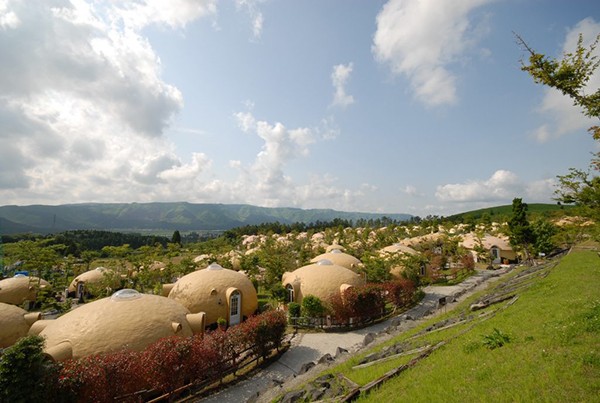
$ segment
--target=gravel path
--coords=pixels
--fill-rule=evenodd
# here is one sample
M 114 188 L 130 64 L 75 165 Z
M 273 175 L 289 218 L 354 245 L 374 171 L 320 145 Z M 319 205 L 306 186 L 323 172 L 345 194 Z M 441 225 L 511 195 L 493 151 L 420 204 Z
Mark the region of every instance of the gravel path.
M 368 327 L 353 331 L 341 333 L 298 333 L 292 338 L 290 348 L 276 361 L 250 378 L 239 382 L 219 392 L 198 401 L 204 403 L 262 401 L 268 402 L 281 392 L 281 384 L 285 383 L 286 387 L 299 383 L 316 371 L 310 371 L 307 375 L 299 376 L 303 365 L 312 362 L 316 362 L 327 353 L 335 358 L 338 347 L 354 353 L 363 347 L 363 342 L 367 334 L 379 335 L 377 342 L 396 335 L 417 325 L 420 319 L 448 310 L 467 296 L 483 287 L 491 279 L 507 273 L 510 269 L 506 268 L 500 270 L 490 271 L 480 271 L 457 286 L 429 286 L 424 288 L 425 298 L 416 306 L 398 316 Z M 393 328 L 393 334 L 387 335 L 386 330 L 390 329 L 393 320 L 396 324 L 400 318 L 399 326 Z

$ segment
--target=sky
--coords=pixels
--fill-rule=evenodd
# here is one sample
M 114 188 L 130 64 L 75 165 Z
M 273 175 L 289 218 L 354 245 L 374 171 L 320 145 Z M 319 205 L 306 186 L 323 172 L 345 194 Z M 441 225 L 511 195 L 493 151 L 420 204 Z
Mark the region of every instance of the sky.
M 552 203 L 557 177 L 572 168 L 587 169 L 592 153 L 600 150 L 586 130 L 595 123 L 558 92 L 537 84 L 519 67 L 528 54 L 516 43 L 515 32 L 535 50 L 556 58 L 574 49 L 580 32 L 587 44 L 600 33 L 600 3 L 596 0 L 391 0 L 387 1 L 341 0 L 169 0 L 107 1 L 67 0 L 0 0 L 0 205 L 59 204 L 97 202 L 170 202 L 249 204 L 268 207 L 328 208 L 349 211 L 444 216 L 485 207 L 509 204 L 516 196 L 528 203 Z M 590 91 L 600 87 L 600 72 L 587 83 Z

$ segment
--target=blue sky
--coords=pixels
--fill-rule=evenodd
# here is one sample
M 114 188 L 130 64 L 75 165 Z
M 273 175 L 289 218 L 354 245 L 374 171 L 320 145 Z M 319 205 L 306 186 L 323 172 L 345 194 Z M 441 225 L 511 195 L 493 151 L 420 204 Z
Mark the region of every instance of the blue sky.
M 555 57 L 573 49 L 579 32 L 588 41 L 600 33 L 600 6 L 597 1 L 528 0 L 280 1 L 276 0 L 91 2 L 82 0 L 0 0 L 0 204 L 55 204 L 89 202 L 186 201 L 200 203 L 245 203 L 271 207 L 330 208 L 349 211 L 446 215 L 487 206 L 509 204 L 515 196 L 527 202 L 551 202 L 557 176 L 572 167 L 585 168 L 597 146 L 585 129 L 594 124 L 561 95 L 534 83 L 519 67 L 526 55 L 515 42 L 515 31 L 535 49 Z M 588 83 L 592 91 L 600 86 L 599 74 Z

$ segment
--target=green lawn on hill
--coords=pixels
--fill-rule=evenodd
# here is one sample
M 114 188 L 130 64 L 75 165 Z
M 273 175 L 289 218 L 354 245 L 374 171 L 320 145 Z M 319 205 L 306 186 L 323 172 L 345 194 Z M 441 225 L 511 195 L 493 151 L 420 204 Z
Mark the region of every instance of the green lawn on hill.
M 499 401 L 600 402 L 600 257 L 594 251 L 577 251 L 567 256 L 545 277 L 532 281 L 532 285 L 519 291 L 519 299 L 512 305 L 503 307 L 500 303 L 485 310 L 498 310 L 495 315 L 487 320 L 458 326 L 421 337 L 419 342 L 433 345 L 442 340 L 449 340 L 446 344 L 413 367 L 385 383 L 378 389 L 363 397 L 358 401 L 389 402 L 396 401 L 419 402 L 443 401 L 448 402 Z M 352 369 L 358 358 L 336 368 L 349 378 L 362 385 L 376 378 L 390 368 L 407 362 L 412 356 L 365 369 Z M 491 350 L 484 342 L 494 343 L 500 335 L 508 336 L 509 342 Z M 415 330 L 398 337 L 395 341 L 407 339 L 419 330 Z M 470 325 L 472 329 L 462 332 Z M 453 314 L 461 311 L 461 306 Z

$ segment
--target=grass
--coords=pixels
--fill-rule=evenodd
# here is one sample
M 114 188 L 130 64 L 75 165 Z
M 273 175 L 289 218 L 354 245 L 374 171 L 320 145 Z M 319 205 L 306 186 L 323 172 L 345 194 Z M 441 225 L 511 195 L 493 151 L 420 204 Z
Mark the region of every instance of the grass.
M 519 289 L 519 299 L 511 305 L 504 302 L 473 313 L 469 311 L 469 305 L 488 290 L 474 295 L 451 311 L 425 322 L 393 339 L 365 351 L 326 371 L 333 374 L 340 373 L 362 386 L 380 377 L 388 371 L 408 362 L 418 354 L 402 356 L 367 367 L 355 368 L 365 356 L 399 342 L 405 343 L 407 350 L 446 341 L 444 345 L 415 366 L 383 384 L 380 388 L 360 397 L 360 402 L 401 401 L 420 402 L 441 401 L 452 402 L 475 401 L 497 401 L 600 402 L 600 269 L 600 260 L 596 251 L 575 251 L 567 256 L 545 278 L 529 279 L 530 286 Z M 437 331 L 423 332 L 429 326 L 444 319 L 467 315 L 483 315 L 474 320 Z M 517 276 L 517 271 L 508 277 Z
M 433 344 L 437 340 L 448 339 L 448 343 L 411 369 L 384 384 L 380 388 L 361 398 L 360 402 L 399 401 L 499 401 L 571 401 L 600 402 L 600 279 L 600 260 L 596 252 L 580 251 L 568 255 L 547 276 L 521 292 L 518 301 L 487 320 L 478 322 L 467 332 L 461 333 L 467 325 L 461 325 L 414 339 L 422 343 Z M 389 369 L 408 361 L 411 357 L 402 357 L 398 360 L 367 368 L 363 372 L 352 369 L 360 357 L 356 357 L 330 371 L 342 372 L 351 379 L 362 385 L 376 378 Z M 399 336 L 395 341 L 409 338 L 420 329 Z M 494 310 L 497 306 L 486 309 Z

